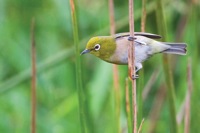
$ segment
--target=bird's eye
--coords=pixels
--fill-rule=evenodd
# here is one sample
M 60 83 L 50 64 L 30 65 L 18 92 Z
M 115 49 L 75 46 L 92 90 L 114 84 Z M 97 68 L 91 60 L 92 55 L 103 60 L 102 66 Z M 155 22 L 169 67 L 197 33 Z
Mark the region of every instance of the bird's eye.
M 100 48 L 100 45 L 98 44 L 96 44 L 94 48 L 97 52 Z

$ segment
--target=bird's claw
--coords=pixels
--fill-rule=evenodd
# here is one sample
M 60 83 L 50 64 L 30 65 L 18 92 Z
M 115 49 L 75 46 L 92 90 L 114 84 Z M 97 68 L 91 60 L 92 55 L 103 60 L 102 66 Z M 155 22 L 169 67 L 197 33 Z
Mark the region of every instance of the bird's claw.
M 137 38 L 130 36 L 129 36 L 128 39 L 128 41 L 133 41 Z
M 132 75 L 132 80 L 138 79 L 139 77 L 139 75 L 135 74 L 137 75 Z

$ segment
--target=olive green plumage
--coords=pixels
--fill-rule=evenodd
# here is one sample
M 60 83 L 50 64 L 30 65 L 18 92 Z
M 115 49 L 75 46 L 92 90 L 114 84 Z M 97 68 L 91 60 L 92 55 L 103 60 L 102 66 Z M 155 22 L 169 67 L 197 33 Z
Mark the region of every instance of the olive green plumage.
M 134 39 L 130 37 L 129 33 L 120 33 L 113 36 L 100 36 L 91 38 L 88 42 L 85 49 L 81 54 L 90 53 L 100 58 L 101 59 L 110 63 L 117 64 L 128 64 L 128 45 L 130 44 L 129 40 Z M 174 43 L 160 42 L 153 39 L 157 39 L 161 38 L 161 36 L 149 33 L 135 32 L 134 35 L 135 55 L 135 62 L 136 72 L 143 67 L 141 63 L 148 59 L 148 58 L 154 54 L 159 53 L 165 53 L 174 54 L 185 55 L 186 53 L 186 44 L 184 43 Z
M 88 42 L 88 46 L 87 44 L 86 49 L 90 50 L 90 53 L 104 60 L 109 61 L 109 59 L 114 53 L 116 49 L 115 39 L 111 36 L 103 36 L 99 37 L 95 37 L 91 38 Z M 96 45 L 96 49 L 95 51 L 95 47 Z M 97 49 L 100 48 L 99 50 Z

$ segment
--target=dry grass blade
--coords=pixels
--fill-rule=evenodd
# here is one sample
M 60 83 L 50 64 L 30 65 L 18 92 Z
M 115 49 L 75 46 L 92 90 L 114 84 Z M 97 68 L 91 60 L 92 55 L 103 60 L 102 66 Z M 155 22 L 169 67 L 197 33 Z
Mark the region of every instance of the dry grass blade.
M 186 103 L 186 100 L 185 99 L 181 106 L 180 106 L 179 112 L 177 113 L 177 115 L 176 115 L 176 120 L 178 125 L 180 125 L 183 119 L 185 114 L 185 103 Z M 186 92 L 187 93 L 187 92 Z M 187 94 L 186 95 L 187 95 Z M 187 97 L 187 96 L 186 96 Z
M 141 32 L 145 32 L 146 18 L 146 0 L 142 0 L 142 12 L 141 25 Z
M 142 95 L 143 101 L 146 100 L 147 96 L 148 96 L 151 89 L 153 85 L 157 79 L 161 71 L 159 71 L 161 70 L 156 68 L 151 76 L 143 90 Z
M 135 76 L 135 50 L 134 41 L 130 41 L 129 47 L 128 50 L 128 65 L 129 75 L 132 80 L 133 76 Z M 133 111 L 132 109 L 133 117 L 133 133 L 137 133 L 137 110 L 136 93 L 136 81 L 134 78 L 132 81 L 132 105 Z M 129 24 L 130 36 L 134 38 L 134 14 L 133 16 L 134 12 L 134 4 L 133 0 L 129 0 Z
M 35 21 L 33 17 L 31 24 L 31 56 L 32 68 L 31 89 L 31 133 L 35 133 L 36 131 L 36 55 L 35 40 Z
M 117 126 L 116 132 L 120 132 L 120 98 L 119 83 L 118 69 L 117 65 L 113 65 L 113 74 L 114 86 L 115 102 L 115 111 L 116 115 L 115 115 Z M 109 16 L 110 20 L 110 34 L 113 35 L 115 34 L 115 24 L 114 9 L 114 4 L 113 0 L 109 0 L 109 14 L 110 18 Z
M 110 25 L 110 34 L 113 35 L 115 34 L 115 23 L 114 10 L 114 4 L 113 0 L 109 0 L 109 11 Z
M 131 113 L 130 109 L 131 109 L 130 105 L 130 101 L 129 92 L 130 94 L 129 89 L 129 80 L 130 79 L 126 78 L 126 82 L 125 93 L 125 97 L 126 105 L 125 103 L 126 107 L 126 112 L 127 118 L 128 132 L 131 133 L 132 128 L 131 119 Z
M 150 126 L 149 126 L 150 128 L 148 129 L 148 133 L 154 133 L 155 131 L 155 127 L 156 127 L 159 116 L 164 102 L 166 97 L 166 89 L 163 84 L 162 86 L 161 84 L 161 86 L 158 91 L 155 98 L 154 103 L 150 112 L 149 116 L 150 122 Z
M 188 89 L 186 97 L 185 108 L 185 127 L 184 132 L 186 133 L 190 133 L 190 102 L 192 87 L 192 75 L 191 62 L 191 58 L 188 59 L 187 75 Z

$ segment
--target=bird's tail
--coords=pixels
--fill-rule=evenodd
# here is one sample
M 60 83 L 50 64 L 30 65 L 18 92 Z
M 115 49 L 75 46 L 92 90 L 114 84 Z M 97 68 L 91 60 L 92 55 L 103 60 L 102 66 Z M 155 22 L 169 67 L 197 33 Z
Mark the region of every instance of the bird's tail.
M 170 48 L 163 51 L 163 53 L 175 54 L 182 55 L 186 55 L 187 49 L 186 50 L 187 45 L 184 43 L 171 43 L 165 42 L 164 44 L 171 46 L 170 47 Z

